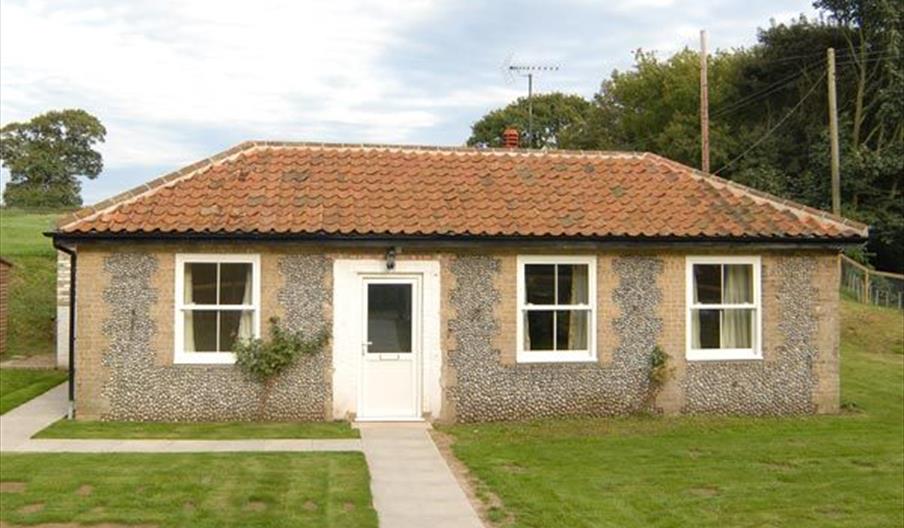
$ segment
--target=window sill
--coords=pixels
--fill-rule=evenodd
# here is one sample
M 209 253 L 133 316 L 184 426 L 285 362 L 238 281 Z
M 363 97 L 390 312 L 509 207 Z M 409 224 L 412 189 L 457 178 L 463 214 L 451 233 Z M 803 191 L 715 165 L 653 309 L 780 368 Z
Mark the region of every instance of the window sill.
M 742 361 L 746 360 L 751 361 L 762 361 L 763 358 L 761 354 L 748 350 L 740 349 L 742 350 L 691 350 L 686 353 L 686 357 L 687 361 Z
M 184 353 L 175 355 L 173 363 L 175 365 L 233 365 L 236 361 L 236 356 L 232 353 Z
M 549 363 L 559 364 L 566 363 L 596 363 L 598 358 L 590 356 L 585 352 L 575 353 L 568 353 L 554 352 L 550 353 L 544 352 L 519 352 L 516 359 L 518 364 Z

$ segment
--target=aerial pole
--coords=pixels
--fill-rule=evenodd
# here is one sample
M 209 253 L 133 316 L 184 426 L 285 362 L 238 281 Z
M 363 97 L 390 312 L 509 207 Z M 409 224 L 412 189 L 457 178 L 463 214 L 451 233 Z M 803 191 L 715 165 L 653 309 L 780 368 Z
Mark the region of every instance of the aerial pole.
M 832 212 L 838 216 L 841 210 L 840 197 L 840 162 L 837 115 L 836 84 L 835 59 L 834 48 L 828 48 L 827 53 L 827 77 L 828 99 L 829 123 L 831 158 L 831 179 L 832 201 Z
M 700 67 L 701 71 L 700 82 L 700 109 L 701 131 L 701 170 L 705 173 L 710 173 L 709 119 L 708 88 L 707 57 L 707 47 L 706 34 L 705 30 L 700 30 Z
M 553 65 L 508 65 L 508 71 L 518 73 L 527 78 L 528 82 L 528 127 L 527 134 L 528 148 L 534 148 L 533 120 L 532 97 L 533 87 L 533 77 L 535 72 L 544 71 L 557 71 L 560 67 Z
M 532 100 L 532 87 L 533 73 L 530 72 L 527 74 L 528 82 L 528 147 L 531 148 L 533 147 L 533 123 Z

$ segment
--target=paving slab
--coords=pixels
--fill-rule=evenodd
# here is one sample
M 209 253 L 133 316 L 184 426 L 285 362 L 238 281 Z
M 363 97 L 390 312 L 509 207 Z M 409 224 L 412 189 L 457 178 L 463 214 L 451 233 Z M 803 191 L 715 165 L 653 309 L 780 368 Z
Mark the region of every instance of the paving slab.
M 371 475 L 371 489 L 381 528 L 479 528 L 483 526 L 478 516 L 430 437 L 428 424 L 361 423 L 356 425 L 360 431 L 363 448 Z

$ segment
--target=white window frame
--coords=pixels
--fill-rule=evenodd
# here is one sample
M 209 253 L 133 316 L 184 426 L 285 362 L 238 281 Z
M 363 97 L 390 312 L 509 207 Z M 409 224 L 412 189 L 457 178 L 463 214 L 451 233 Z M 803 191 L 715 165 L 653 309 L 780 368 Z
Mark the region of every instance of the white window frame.
M 596 264 L 597 260 L 595 255 L 519 255 L 517 259 L 516 314 L 516 359 L 518 363 L 575 362 L 597 362 L 596 341 L 597 307 Z M 562 351 L 538 351 L 524 350 L 524 312 L 530 310 L 559 310 L 576 308 L 589 310 L 589 323 L 588 350 Z M 588 304 L 568 305 L 535 305 L 526 303 L 525 268 L 529 264 L 582 264 L 588 266 Z
M 752 360 L 762 360 L 762 313 L 761 290 L 761 258 L 757 256 L 687 256 L 686 261 L 686 358 L 690 361 Z M 692 327 L 691 314 L 694 309 L 725 309 L 727 308 L 745 308 L 754 310 L 752 334 L 752 347 L 748 349 L 727 348 L 715 349 L 694 349 L 692 345 Z M 693 267 L 697 264 L 743 264 L 752 265 L 752 277 L 753 303 L 721 304 L 708 304 L 694 303 L 694 280 Z
M 190 307 L 195 310 L 249 310 L 253 312 L 252 319 L 253 336 L 257 339 L 260 335 L 260 315 L 261 297 L 260 256 L 256 254 L 176 254 L 175 259 L 174 322 L 174 364 L 235 364 L 235 354 L 226 352 L 185 352 L 184 347 L 184 311 Z M 188 305 L 184 304 L 184 266 L 190 263 L 250 263 L 252 267 L 252 305 L 220 305 L 196 304 Z

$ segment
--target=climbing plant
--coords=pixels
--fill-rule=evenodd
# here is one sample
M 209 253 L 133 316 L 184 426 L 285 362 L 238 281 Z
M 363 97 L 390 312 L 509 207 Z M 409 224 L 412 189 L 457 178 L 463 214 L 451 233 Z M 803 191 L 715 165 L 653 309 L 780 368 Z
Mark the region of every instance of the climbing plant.
M 264 414 L 273 384 L 278 374 L 291 366 L 303 355 L 312 355 L 321 351 L 329 339 L 329 333 L 325 328 L 310 337 L 299 331 L 289 331 L 281 326 L 279 318 L 274 317 L 269 320 L 270 326 L 270 338 L 266 340 L 259 338 L 241 340 L 235 345 L 236 365 L 251 378 L 263 384 L 264 389 L 260 396 L 258 414 Z
M 669 357 L 658 344 L 651 351 L 649 358 L 650 366 L 648 373 L 648 390 L 646 403 L 648 408 L 653 409 L 656 398 L 671 375 L 673 370 L 669 365 Z

